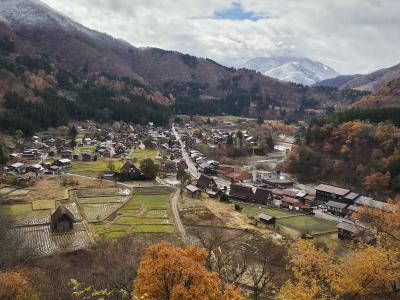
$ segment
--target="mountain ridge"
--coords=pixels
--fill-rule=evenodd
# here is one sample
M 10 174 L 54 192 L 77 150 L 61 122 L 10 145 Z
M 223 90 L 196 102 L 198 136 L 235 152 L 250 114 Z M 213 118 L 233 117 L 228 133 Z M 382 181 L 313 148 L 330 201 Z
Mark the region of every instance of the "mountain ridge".
M 263 74 L 280 80 L 293 82 L 308 85 L 312 85 L 322 80 L 338 76 L 339 74 L 331 68 L 321 63 L 304 57 L 288 56 L 278 56 L 274 57 L 257 57 L 249 60 L 242 65 L 243 67 L 261 72 Z

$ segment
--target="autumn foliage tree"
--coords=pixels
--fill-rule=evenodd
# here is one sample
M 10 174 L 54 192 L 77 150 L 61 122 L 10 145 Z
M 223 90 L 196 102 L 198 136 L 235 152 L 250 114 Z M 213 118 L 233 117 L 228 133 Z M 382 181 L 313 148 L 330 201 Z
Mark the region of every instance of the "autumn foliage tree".
M 27 295 L 28 288 L 28 283 L 24 277 L 20 273 L 16 272 L 0 272 L 0 299 L 5 300 L 11 300 L 20 299 Z
M 223 291 L 220 280 L 217 273 L 209 272 L 205 267 L 205 261 L 207 254 L 205 249 L 195 246 L 190 246 L 184 249 L 165 242 L 160 243 L 149 246 L 142 259 L 138 270 L 138 274 L 134 282 L 134 294 L 133 299 L 137 299 L 141 297 L 151 300 L 161 300 L 178 299 L 187 300 L 192 299 L 239 300 L 244 299 L 238 290 L 232 286 L 227 285 Z

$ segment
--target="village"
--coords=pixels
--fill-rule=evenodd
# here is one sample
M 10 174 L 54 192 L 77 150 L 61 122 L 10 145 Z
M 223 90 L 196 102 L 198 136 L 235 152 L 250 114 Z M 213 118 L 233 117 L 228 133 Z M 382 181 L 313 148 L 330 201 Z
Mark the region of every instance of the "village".
M 89 247 L 100 240 L 118 238 L 129 235 L 139 239 L 165 239 L 180 240 L 186 243 L 196 243 L 195 232 L 202 226 L 224 230 L 238 230 L 261 237 L 270 237 L 282 243 L 301 238 L 333 242 L 344 247 L 347 242 L 358 239 L 374 243 L 373 233 L 362 224 L 352 221 L 351 215 L 361 207 L 391 209 L 386 204 L 344 188 L 325 184 L 301 184 L 294 178 L 278 169 L 293 144 L 295 128 L 281 124 L 265 122 L 264 128 L 253 119 L 234 118 L 230 119 L 198 117 L 194 120 L 182 118 L 167 128 L 156 127 L 151 123 L 144 125 L 134 125 L 120 122 L 109 125 L 90 122 L 77 122 L 67 127 L 38 134 L 30 138 L 19 137 L 9 145 L 9 162 L 2 172 L 0 194 L 0 209 L 15 220 L 11 231 L 20 237 L 36 255 L 47 255 L 62 252 L 68 252 Z

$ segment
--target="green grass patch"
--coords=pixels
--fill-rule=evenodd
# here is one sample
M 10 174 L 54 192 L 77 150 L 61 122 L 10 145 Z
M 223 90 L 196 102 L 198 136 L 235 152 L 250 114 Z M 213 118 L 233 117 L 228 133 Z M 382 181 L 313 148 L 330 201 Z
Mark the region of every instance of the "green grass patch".
M 169 224 L 169 220 L 167 219 L 154 218 L 136 217 L 123 216 L 123 217 L 118 218 L 115 222 L 115 223 L 122 224 L 128 224 L 132 225 L 137 224 Z
M 129 226 L 127 225 L 116 224 L 112 224 L 111 227 L 111 231 L 116 232 L 120 231 L 125 232 L 129 229 Z
M 110 232 L 103 234 L 103 237 L 108 238 L 117 238 L 125 236 L 126 234 L 125 232 L 117 231 L 115 232 Z
M 259 205 L 261 206 L 242 204 L 244 203 L 239 203 L 240 206 L 243 207 L 242 213 L 246 214 L 250 217 L 254 217 L 258 218 L 259 214 L 264 213 L 277 218 L 289 216 L 295 216 L 300 214 L 297 214 L 299 213 L 282 210 L 277 208 L 277 209 L 265 206 Z
M 96 224 L 92 224 L 92 225 L 96 231 L 106 231 L 107 229 L 107 225 L 102 223 L 98 223 Z
M 31 204 L 16 204 L 14 205 L 5 205 L 0 207 L 0 211 L 4 212 L 6 215 L 13 216 L 20 216 L 32 212 L 32 208 Z
M 80 161 L 73 161 L 72 164 L 72 168 L 67 171 L 76 174 L 95 177 L 101 172 L 107 171 L 109 163 L 108 160 L 97 159 L 99 160 L 95 161 L 86 162 Z M 123 163 L 122 161 L 113 161 L 114 166 L 116 170 L 120 169 L 122 167 Z
M 277 220 L 277 224 L 296 230 L 300 233 L 302 232 L 319 233 L 331 231 L 336 231 L 336 227 L 337 223 L 330 221 L 310 216 L 297 216 L 295 217 L 285 218 Z
M 146 206 L 151 205 L 158 205 L 167 204 L 169 200 L 170 196 L 169 194 L 163 194 L 159 195 L 133 195 L 133 200 L 135 200 L 142 203 Z
M 141 211 L 138 209 L 123 209 L 118 212 L 121 213 L 123 215 L 136 215 Z
M 138 161 L 143 160 L 148 158 L 153 159 L 157 157 L 158 155 L 158 151 L 154 149 L 135 149 L 130 153 L 130 157 L 133 158 L 140 160 Z
M 137 233 L 173 233 L 174 231 L 174 227 L 171 225 L 136 225 L 135 227 L 134 225 L 133 231 Z
M 104 197 L 97 197 L 79 198 L 79 200 L 80 202 L 86 204 L 90 204 L 107 203 L 117 203 L 121 202 L 119 200 L 123 198 L 120 196 L 106 196 Z

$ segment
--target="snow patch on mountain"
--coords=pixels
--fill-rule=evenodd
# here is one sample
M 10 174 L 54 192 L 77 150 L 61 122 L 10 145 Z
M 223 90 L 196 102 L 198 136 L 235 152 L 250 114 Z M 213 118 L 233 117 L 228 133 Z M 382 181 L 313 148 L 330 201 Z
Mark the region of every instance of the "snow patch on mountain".
M 280 57 L 260 57 L 251 59 L 245 63 L 242 67 L 258 71 L 265 75 L 281 80 L 293 82 L 308 85 L 312 85 L 320 81 L 338 76 L 339 74 L 331 68 L 321 63 L 302 57 L 278 56 Z

